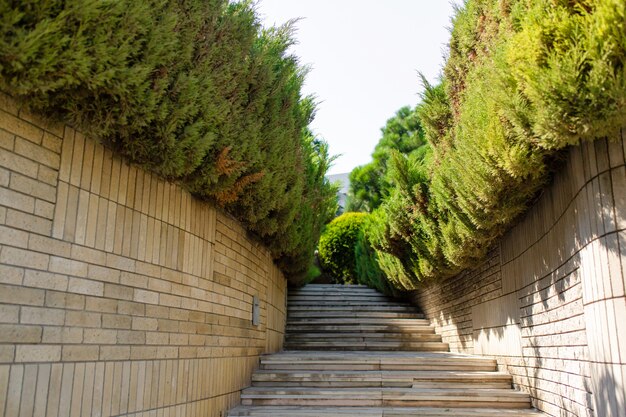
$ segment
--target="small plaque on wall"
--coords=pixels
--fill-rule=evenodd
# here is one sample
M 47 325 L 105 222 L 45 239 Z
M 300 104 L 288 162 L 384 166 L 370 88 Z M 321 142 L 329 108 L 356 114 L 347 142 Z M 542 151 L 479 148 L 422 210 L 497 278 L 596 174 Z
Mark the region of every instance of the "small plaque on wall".
M 260 323 L 260 304 L 259 297 L 257 296 L 253 296 L 252 315 L 252 324 L 257 327 Z

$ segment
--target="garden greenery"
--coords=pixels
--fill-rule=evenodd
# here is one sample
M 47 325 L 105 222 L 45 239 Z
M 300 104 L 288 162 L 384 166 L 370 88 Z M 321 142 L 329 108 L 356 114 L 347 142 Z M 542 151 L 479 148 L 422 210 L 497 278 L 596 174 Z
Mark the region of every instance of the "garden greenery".
M 334 281 L 338 283 L 351 284 L 357 283 L 357 279 L 355 255 L 355 247 L 360 233 L 367 216 L 365 213 L 348 212 L 337 217 L 326 226 L 319 240 L 318 253 L 319 263 L 323 270 L 331 276 Z
M 408 154 L 421 148 L 426 144 L 423 131 L 416 110 L 406 106 L 398 110 L 394 116 L 387 121 L 385 127 L 381 129 L 382 136 L 372 155 L 373 161 L 365 165 L 355 168 L 350 174 L 350 186 L 348 194 L 346 211 L 363 211 L 370 212 L 379 207 L 389 194 L 390 184 L 387 178 L 388 164 L 393 152 Z
M 33 110 L 69 123 L 100 140 L 124 156 L 167 179 L 180 183 L 199 198 L 211 200 L 240 219 L 247 229 L 266 243 L 280 266 L 296 281 L 307 272 L 321 227 L 335 210 L 335 191 L 324 177 L 330 161 L 327 146 L 311 134 L 307 127 L 315 113 L 313 99 L 300 94 L 306 71 L 287 50 L 292 43 L 291 26 L 262 29 L 252 3 L 221 0 L 48 0 L 0 0 L 0 89 L 19 99 Z
M 454 17 L 449 55 L 441 82 L 435 86 L 426 83 L 422 101 L 416 110 L 428 146 L 424 156 L 419 157 L 413 153 L 393 152 L 385 173 L 389 191 L 366 224 L 364 235 L 380 272 L 369 276 L 382 276 L 397 288 L 413 290 L 420 281 L 453 275 L 481 260 L 492 245 L 529 206 L 550 175 L 551 163 L 561 150 L 580 141 L 613 135 L 626 125 L 626 1 L 616 0 L 467 0 Z

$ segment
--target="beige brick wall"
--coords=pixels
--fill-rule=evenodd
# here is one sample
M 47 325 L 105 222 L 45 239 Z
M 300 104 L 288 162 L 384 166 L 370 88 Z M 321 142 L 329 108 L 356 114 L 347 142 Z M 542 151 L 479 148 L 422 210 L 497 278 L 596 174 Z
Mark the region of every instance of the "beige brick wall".
M 6 417 L 51 416 L 218 416 L 239 400 L 240 390 L 247 385 L 260 354 L 282 349 L 286 309 L 286 282 L 265 248 L 250 239 L 235 219 L 192 196 L 177 185 L 162 180 L 116 156 L 95 141 L 66 126 L 49 123 L 20 109 L 20 104 L 0 94 L 0 413 Z M 253 296 L 260 298 L 261 318 L 259 327 L 251 325 Z
M 624 417 L 626 408 L 626 299 L 624 295 L 626 272 L 626 130 L 620 136 L 572 148 L 548 187 L 528 213 L 497 245 L 482 265 L 443 282 L 431 284 L 414 294 L 416 300 L 454 351 L 494 356 L 512 374 L 516 385 L 531 394 L 535 406 L 552 416 Z

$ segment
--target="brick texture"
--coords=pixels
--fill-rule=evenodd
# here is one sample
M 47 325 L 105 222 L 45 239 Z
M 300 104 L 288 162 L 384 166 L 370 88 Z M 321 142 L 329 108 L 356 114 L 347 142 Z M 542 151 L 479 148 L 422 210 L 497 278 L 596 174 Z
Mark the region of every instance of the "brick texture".
M 535 406 L 549 415 L 563 417 L 621 417 L 626 409 L 626 300 L 623 293 L 626 283 L 626 133 L 623 129 L 619 136 L 593 143 L 583 143 L 566 151 L 567 158 L 539 199 L 518 224 L 501 239 L 481 265 L 450 279 L 426 285 L 413 294 L 413 299 L 433 322 L 453 351 L 492 356 L 513 375 L 514 384 L 531 395 Z
M 67 126 L 60 126 L 23 111 L 19 103 L 0 93 L 0 410 L 20 416 L 123 415 L 217 416 L 239 401 L 240 390 L 247 386 L 260 354 L 282 349 L 286 310 L 286 281 L 263 246 L 251 240 L 237 221 L 207 203 L 198 201 L 179 186 L 167 182 L 119 158 L 98 143 Z M 261 323 L 256 327 L 251 324 L 253 296 L 261 299 Z

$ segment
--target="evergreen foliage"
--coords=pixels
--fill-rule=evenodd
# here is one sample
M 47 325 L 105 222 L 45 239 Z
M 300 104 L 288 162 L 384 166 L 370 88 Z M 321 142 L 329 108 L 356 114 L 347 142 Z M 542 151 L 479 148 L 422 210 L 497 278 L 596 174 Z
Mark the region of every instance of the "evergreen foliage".
M 311 265 L 307 271 L 307 273 L 303 283 L 309 283 L 313 281 L 322 275 L 322 273 L 318 266 L 314 265 Z
M 429 148 L 427 155 L 422 159 L 396 152 L 390 161 L 389 192 L 378 209 L 373 212 L 364 233 L 383 276 L 396 288 L 412 289 L 422 280 L 446 277 L 472 266 L 525 210 L 548 179 L 552 161 L 562 149 L 579 141 L 611 136 L 626 124 L 626 3 L 622 0 L 467 0 L 454 19 L 449 57 L 441 84 L 433 86 L 426 84 L 422 102 L 417 111 Z
M 372 215 L 368 215 L 361 229 L 355 244 L 354 250 L 355 256 L 355 270 L 357 283 L 369 286 L 370 288 L 374 288 L 385 294 L 394 295 L 394 288 L 386 278 L 379 264 L 378 254 L 370 243 L 372 227 L 375 227 L 375 223 L 371 225 L 368 223 L 373 222 Z
M 319 262 L 324 272 L 328 273 L 337 283 L 343 283 L 348 284 L 357 282 L 355 254 L 355 247 L 361 230 L 367 216 L 365 213 L 348 212 L 339 216 L 329 223 L 324 230 L 319 240 L 318 253 Z
M 359 211 L 370 212 L 379 207 L 389 192 L 390 184 L 388 178 L 388 163 L 392 152 L 400 152 L 407 155 L 418 150 L 426 144 L 422 127 L 418 117 L 418 110 L 405 106 L 398 110 L 394 116 L 387 121 L 385 126 L 381 130 L 382 135 L 372 155 L 373 161 L 365 165 L 355 168 L 350 174 L 350 187 L 348 195 L 347 211 Z
M 296 281 L 306 274 L 321 227 L 335 213 L 334 188 L 323 178 L 330 162 L 326 145 L 313 137 L 307 128 L 314 114 L 313 99 L 300 95 L 305 71 L 286 49 L 292 44 L 291 25 L 262 30 L 252 3 L 221 0 L 114 0 L 0 0 L 0 89 L 22 100 L 33 110 L 64 121 L 101 140 L 129 159 L 166 178 L 181 183 L 199 198 L 211 200 L 239 218 L 248 229 L 267 244 L 283 269 Z

